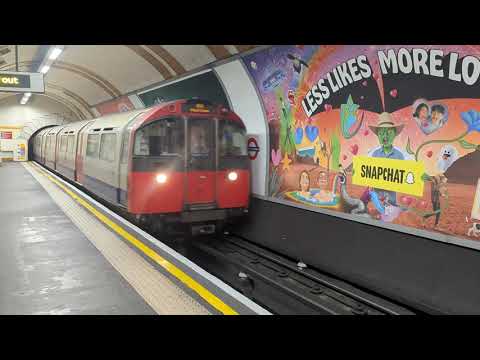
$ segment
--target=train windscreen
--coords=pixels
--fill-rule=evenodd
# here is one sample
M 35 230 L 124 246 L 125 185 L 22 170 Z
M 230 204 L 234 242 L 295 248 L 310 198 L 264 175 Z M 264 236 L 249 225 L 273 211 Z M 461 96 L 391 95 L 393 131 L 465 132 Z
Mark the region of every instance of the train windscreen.
M 247 156 L 246 132 L 245 128 L 237 122 L 226 120 L 221 120 L 219 126 L 219 152 L 220 156 L 228 157 L 235 156 Z
M 152 156 L 150 157 L 183 155 L 184 151 L 184 131 L 183 122 L 179 119 L 169 118 L 156 121 L 140 129 L 136 133 L 134 147 L 134 156 Z

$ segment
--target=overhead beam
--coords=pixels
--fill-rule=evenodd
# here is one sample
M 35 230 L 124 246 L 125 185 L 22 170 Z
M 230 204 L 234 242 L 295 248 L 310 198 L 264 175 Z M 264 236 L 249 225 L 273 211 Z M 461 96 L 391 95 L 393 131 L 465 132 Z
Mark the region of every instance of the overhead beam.
M 67 96 L 73 99 L 83 106 L 82 107 L 90 114 L 90 115 L 93 119 L 96 115 L 91 111 L 90 106 L 87 101 L 85 101 L 82 97 L 75 93 L 63 87 L 50 83 L 46 83 L 45 85 L 49 88 L 57 90 L 63 93 Z
M 124 45 L 127 47 L 136 54 L 146 61 L 155 68 L 157 72 L 158 72 L 162 75 L 164 79 L 167 79 L 173 76 L 167 68 L 157 59 L 145 49 L 142 46 L 138 45 Z
M 177 76 L 186 72 L 186 70 L 180 62 L 174 57 L 164 48 L 160 45 L 143 45 L 148 48 L 152 51 L 169 65 L 175 72 Z
M 118 97 L 122 95 L 119 89 L 117 88 L 111 83 L 107 80 L 101 76 L 90 70 L 84 67 L 74 64 L 69 63 L 62 61 L 56 61 L 52 66 L 53 68 L 57 68 L 70 71 L 79 75 L 94 82 L 107 92 L 107 93 L 113 97 Z
M 247 51 L 257 46 L 258 45 L 234 45 L 240 53 L 243 52 Z
M 206 45 L 210 51 L 214 56 L 217 60 L 220 60 L 231 56 L 230 52 L 222 45 Z

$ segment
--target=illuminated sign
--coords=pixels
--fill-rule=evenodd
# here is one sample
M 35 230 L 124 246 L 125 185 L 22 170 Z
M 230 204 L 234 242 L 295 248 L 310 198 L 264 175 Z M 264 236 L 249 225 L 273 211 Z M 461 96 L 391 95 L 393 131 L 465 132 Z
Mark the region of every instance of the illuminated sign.
M 198 103 L 195 106 L 195 107 L 190 108 L 190 112 L 192 112 L 207 113 L 211 111 L 207 108 L 206 108 L 204 104 Z
M 423 196 L 424 184 L 422 176 L 425 172 L 425 167 L 423 163 L 411 160 L 402 160 L 383 158 L 378 158 L 362 156 L 357 156 L 353 158 L 353 167 L 354 173 L 352 179 L 352 184 L 357 185 L 371 187 L 391 191 L 403 193 L 418 196 Z
M 0 72 L 0 92 L 22 92 L 43 93 L 45 92 L 44 85 L 44 74 L 40 73 L 11 72 L 10 72 Z

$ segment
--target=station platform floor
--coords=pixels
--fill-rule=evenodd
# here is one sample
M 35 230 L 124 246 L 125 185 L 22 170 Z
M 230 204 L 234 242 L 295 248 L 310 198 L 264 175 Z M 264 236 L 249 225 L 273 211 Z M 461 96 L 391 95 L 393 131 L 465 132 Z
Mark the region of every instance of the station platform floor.
M 53 177 L 45 174 L 38 164 L 30 163 L 10 163 L 0 165 L 0 314 L 143 314 L 147 315 L 162 314 L 201 315 L 223 313 L 206 301 L 196 293 L 204 294 L 209 291 L 189 278 L 195 292 L 154 264 L 128 244 L 79 203 L 78 196 L 70 194 L 52 181 Z M 232 300 L 229 306 L 214 296 L 209 294 L 232 313 L 242 313 L 233 309 Z M 180 270 L 163 258 L 163 266 L 168 265 L 182 275 Z M 231 288 L 224 292 L 239 297 Z M 254 304 L 244 301 L 250 309 L 255 308 Z M 121 228 L 118 233 L 129 231 Z M 159 255 L 149 257 L 162 259 Z M 198 273 L 190 276 L 199 277 Z

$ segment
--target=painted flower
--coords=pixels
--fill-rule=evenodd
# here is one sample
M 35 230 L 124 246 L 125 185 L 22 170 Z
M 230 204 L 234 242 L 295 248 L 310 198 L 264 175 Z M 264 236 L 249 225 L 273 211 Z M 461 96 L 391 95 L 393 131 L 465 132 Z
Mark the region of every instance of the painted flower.
M 467 124 L 468 128 L 467 132 L 476 131 L 480 132 L 480 113 L 474 110 L 469 110 L 469 111 L 461 113 L 462 120 Z
M 276 152 L 273 148 L 271 152 L 272 158 L 272 162 L 275 167 L 277 167 L 279 165 L 282 158 L 281 154 L 281 150 L 279 148 Z

